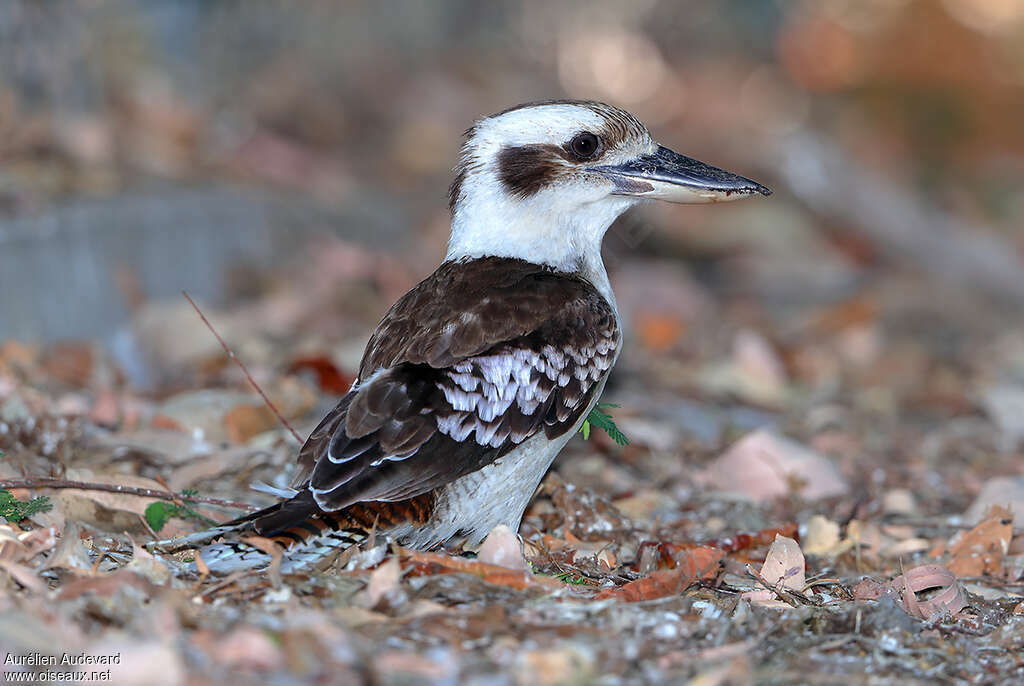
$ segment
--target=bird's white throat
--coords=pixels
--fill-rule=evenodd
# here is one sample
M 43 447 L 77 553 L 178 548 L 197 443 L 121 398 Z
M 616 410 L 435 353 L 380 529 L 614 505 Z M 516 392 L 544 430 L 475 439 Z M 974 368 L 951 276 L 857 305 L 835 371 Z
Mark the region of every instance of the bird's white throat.
M 602 238 L 616 218 L 636 202 L 636 198 L 603 194 L 594 200 L 585 200 L 586 187 L 546 189 L 527 199 L 510 198 L 496 178 L 483 169 L 467 178 L 460 201 L 455 205 L 446 259 L 475 258 L 487 256 L 510 257 L 550 266 L 562 271 L 580 274 L 592 282 L 610 302 L 614 302 L 601 254 Z

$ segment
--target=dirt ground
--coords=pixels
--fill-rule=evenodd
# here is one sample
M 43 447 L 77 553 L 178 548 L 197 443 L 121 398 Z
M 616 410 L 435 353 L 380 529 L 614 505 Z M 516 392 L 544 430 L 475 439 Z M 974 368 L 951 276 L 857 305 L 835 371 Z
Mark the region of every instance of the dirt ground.
M 622 448 L 597 428 L 572 442 L 544 482 L 523 523 L 525 565 L 515 538 L 495 533 L 491 551 L 478 557 L 401 550 L 382 542 L 321 573 L 289 576 L 261 573 L 220 580 L 177 577 L 138 546 L 154 538 L 152 503 L 167 502 L 159 537 L 197 530 L 205 517 L 222 521 L 240 510 L 179 499 L 70 488 L 9 490 L 21 501 L 43 494 L 51 508 L 3 524 L 0 639 L 8 655 L 121 654 L 111 673 L 122 683 L 310 682 L 429 683 L 884 683 L 1010 683 L 1024 675 L 1024 542 L 1012 527 L 1024 504 L 1020 447 L 1022 387 L 1011 382 L 1024 360 L 1024 335 L 986 306 L 946 297 L 912 277 L 880 272 L 866 290 L 838 304 L 774 308 L 747 295 L 726 295 L 693 281 L 673 261 L 628 259 L 616 271 L 621 307 L 633 321 L 628 346 L 604 399 L 629 445 Z M 249 484 L 287 485 L 296 447 L 189 307 L 173 304 L 145 307 L 135 316 L 139 339 L 161 342 L 169 329 L 175 354 L 192 349 L 187 359 L 165 359 L 182 389 L 160 398 L 135 393 L 100 347 L 84 343 L 34 347 L 8 340 L 0 356 L 2 480 L 44 476 L 76 482 L 97 482 L 260 505 L 271 501 Z M 206 311 L 278 406 L 305 433 L 349 379 L 361 338 L 410 271 L 395 265 L 394 284 L 381 284 L 378 273 L 338 272 L 330 294 L 341 302 L 361 301 L 361 311 L 345 315 L 352 345 L 317 354 L 317 335 L 306 325 L 321 304 L 306 296 L 327 271 L 295 269 L 276 293 L 241 309 Z M 387 258 L 338 243 L 318 254 L 338 264 Z M 674 296 L 658 303 L 652 280 Z
M 440 3 L 400 22 L 367 6 L 346 11 L 261 4 L 262 11 L 120 2 L 69 3 L 62 12 L 23 2 L 0 10 L 0 664 L 5 678 L 134 684 L 845 684 L 1024 684 L 1024 231 L 1021 45 L 1024 7 L 977 1 L 878 3 L 865 15 L 851 3 L 722 3 L 715 11 L 671 3 L 602 4 L 601 40 L 636 57 L 662 80 L 647 96 L 630 90 L 646 83 L 621 63 L 615 83 L 596 82 L 586 66 L 619 64 L 562 26 L 580 26 L 572 8 L 530 2 L 474 13 L 465 2 Z M 495 530 L 480 551 L 412 551 L 375 539 L 314 573 L 282 574 L 276 569 L 221 578 L 180 573 L 187 554 L 157 560 L 144 546 L 270 504 L 292 478 L 297 445 L 179 291 L 185 288 L 286 420 L 304 437 L 350 385 L 366 339 L 390 303 L 437 266 L 448 231 L 444 192 L 462 132 L 475 117 L 525 99 L 582 92 L 629 105 L 664 143 L 767 183 L 775 195 L 719 207 L 643 207 L 620 219 L 606 238 L 606 260 L 625 326 L 625 348 L 601 399 L 627 446 L 596 426 L 571 441 L 540 487 L 518 532 Z

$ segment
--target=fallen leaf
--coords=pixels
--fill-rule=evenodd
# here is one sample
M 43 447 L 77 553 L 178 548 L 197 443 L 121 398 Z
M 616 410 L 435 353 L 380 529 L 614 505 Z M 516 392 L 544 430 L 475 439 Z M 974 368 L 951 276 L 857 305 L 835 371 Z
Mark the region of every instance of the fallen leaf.
M 1003 558 L 1007 553 L 1013 534 L 1013 514 L 1004 507 L 993 506 L 986 519 L 966 533 L 960 532 L 946 546 L 951 559 L 946 567 L 957 576 L 968 576 L 997 575 L 1001 573 Z
M 385 599 L 397 595 L 400 589 L 401 567 L 398 558 L 393 556 L 371 573 L 365 590 L 368 601 L 367 607 L 375 608 Z
M 494 528 L 487 536 L 477 552 L 477 559 L 481 562 L 515 570 L 528 571 L 529 567 L 523 555 L 519 537 L 506 525 L 502 524 Z
M 839 524 L 821 515 L 814 515 L 808 521 L 805 534 L 802 538 L 804 550 L 809 555 L 834 555 L 839 554 L 852 547 L 852 542 L 841 542 Z
M 123 493 L 82 489 L 61 489 L 53 497 L 53 502 L 67 520 L 83 523 L 109 533 L 121 533 L 126 531 L 134 535 L 150 535 L 142 520 L 147 507 L 160 499 Z M 96 474 L 86 469 L 69 469 L 66 476 L 70 480 L 166 491 L 165 487 L 157 481 L 139 476 L 120 474 Z M 187 533 L 191 530 L 173 521 L 161 532 L 169 537 Z
M 794 539 L 778 535 L 770 548 L 760 573 L 762 578 L 766 581 L 773 584 L 780 584 L 784 587 L 795 590 L 801 590 L 805 587 L 804 556 L 799 545 Z
M 507 568 L 479 561 L 448 556 L 443 554 L 401 549 L 402 556 L 415 563 L 433 565 L 452 571 L 472 574 L 481 578 L 488 583 L 510 587 L 520 591 L 530 587 L 543 587 L 551 590 L 564 588 L 563 584 L 552 578 L 536 576 L 530 573 L 519 570 L 511 570 Z
M 351 387 L 354 379 L 351 375 L 343 374 L 330 359 L 322 355 L 311 355 L 297 358 L 287 367 L 287 373 L 292 374 L 304 370 L 310 370 L 314 372 L 320 390 L 333 394 L 340 395 L 346 393 Z
M 757 583 L 757 590 L 746 592 L 742 596 L 755 604 L 776 607 L 788 607 L 790 606 L 777 600 L 777 594 L 773 589 L 781 588 L 798 591 L 803 591 L 806 585 L 805 570 L 805 559 L 799 545 L 794 539 L 778 535 L 769 550 L 760 572 L 760 579 Z
M 848 490 L 847 484 L 831 460 L 794 441 L 777 435 L 767 429 L 760 429 L 745 436 L 712 462 L 698 477 L 701 482 L 723 491 L 741 494 L 759 503 L 797 492 L 803 498 L 811 500 L 845 494 Z
M 604 548 L 596 556 L 597 561 L 608 570 L 614 569 L 616 565 L 616 557 L 608 548 Z
M 874 601 L 886 595 L 890 595 L 896 598 L 896 592 L 886 584 L 870 577 L 866 577 L 856 584 L 852 590 L 853 599 L 856 601 Z
M 89 416 L 90 420 L 99 425 L 109 427 L 117 427 L 122 415 L 120 401 L 117 394 L 111 390 L 105 389 L 97 392 L 90 411 Z
M 955 574 L 941 565 L 923 565 L 911 569 L 889 582 L 889 586 L 900 593 L 901 604 L 907 613 L 922 619 L 929 619 L 944 612 L 954 614 L 966 607 L 967 603 Z M 941 590 L 932 593 L 927 600 L 919 600 L 916 594 L 937 588 Z
M 699 581 L 717 578 L 725 552 L 705 545 L 685 552 L 676 557 L 677 566 L 673 569 L 655 571 L 643 578 L 628 583 L 618 588 L 606 589 L 597 594 L 596 599 L 617 599 L 626 602 L 636 602 L 670 596 L 679 594 Z

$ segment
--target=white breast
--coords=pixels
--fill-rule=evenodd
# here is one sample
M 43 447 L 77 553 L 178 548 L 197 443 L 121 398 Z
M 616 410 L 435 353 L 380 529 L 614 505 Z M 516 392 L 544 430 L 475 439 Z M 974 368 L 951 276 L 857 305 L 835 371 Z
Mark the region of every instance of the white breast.
M 607 379 L 607 372 L 599 383 L 591 402 L 571 430 L 552 440 L 541 431 L 490 465 L 460 478 L 441 489 L 434 515 L 426 525 L 415 530 L 396 531 L 391 534 L 404 545 L 419 548 L 427 548 L 452 539 L 464 539 L 464 545 L 475 548 L 497 524 L 504 524 L 514 531 L 518 530 L 524 512 L 538 486 L 555 458 L 567 442 L 575 435 L 600 396 Z

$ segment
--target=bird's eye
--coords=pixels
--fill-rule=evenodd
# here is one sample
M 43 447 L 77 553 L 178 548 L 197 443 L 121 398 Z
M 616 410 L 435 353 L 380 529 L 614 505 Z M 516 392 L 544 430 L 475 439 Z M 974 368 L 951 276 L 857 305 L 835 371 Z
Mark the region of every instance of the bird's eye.
M 600 142 L 598 138 L 595 134 L 588 132 L 582 132 L 573 137 L 569 144 L 571 152 L 578 158 L 582 160 L 590 159 L 596 155 L 600 146 Z

